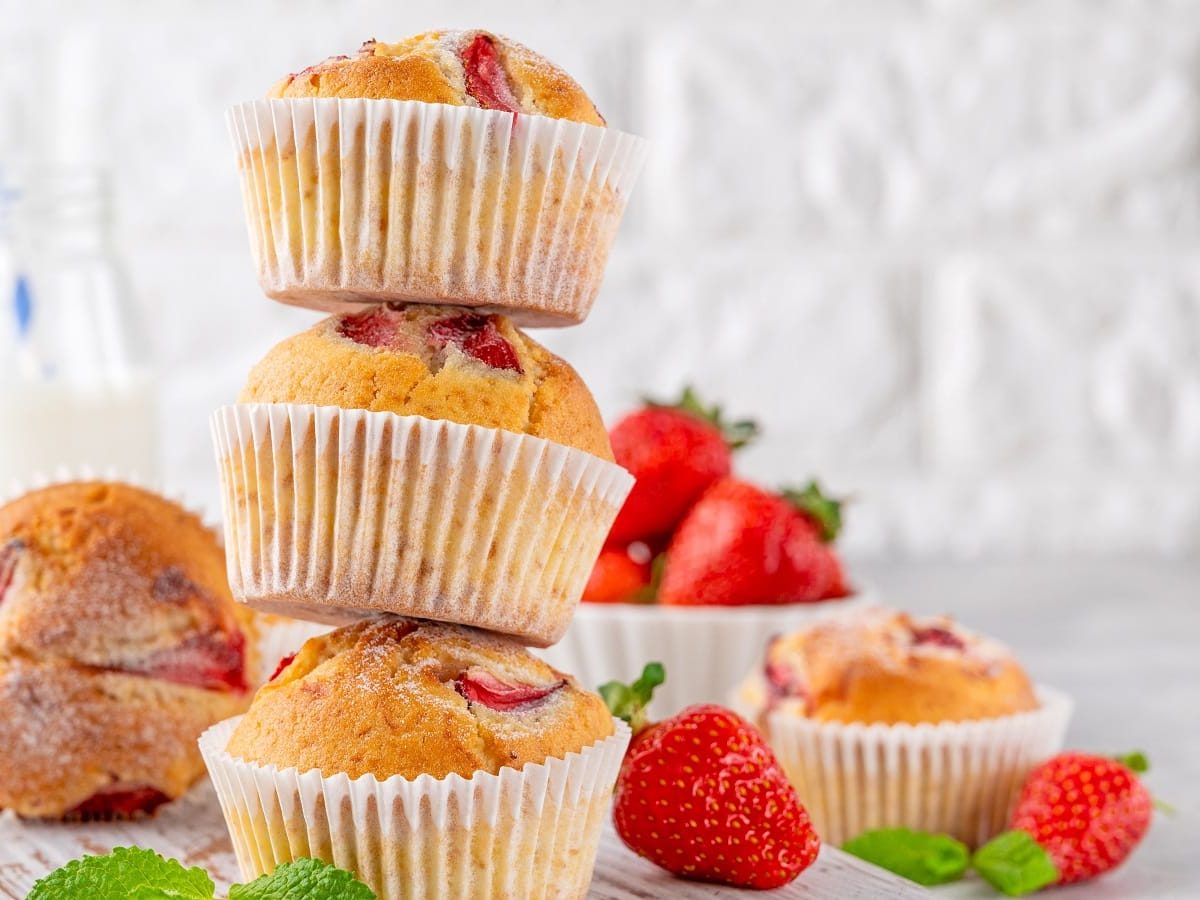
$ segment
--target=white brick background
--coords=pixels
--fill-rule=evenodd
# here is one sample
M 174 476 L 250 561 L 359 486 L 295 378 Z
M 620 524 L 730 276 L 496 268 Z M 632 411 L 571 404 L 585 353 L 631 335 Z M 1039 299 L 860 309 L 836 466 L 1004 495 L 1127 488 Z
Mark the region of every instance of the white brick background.
M 1200 4 L 1186 0 L 809 0 L 779 4 L 614 0 L 598 4 L 324 2 L 22 3 L 0 0 L 0 159 L 24 152 L 111 164 L 116 177 L 120 240 L 150 323 L 163 373 L 164 438 L 168 479 L 203 502 L 216 496 L 205 416 L 233 396 L 248 366 L 274 342 L 314 318 L 262 300 L 254 283 L 222 112 L 232 102 L 261 94 L 277 76 L 373 36 L 396 37 L 429 27 L 481 25 L 513 35 L 562 63 L 588 88 L 613 125 L 651 138 L 653 154 L 623 228 L 598 308 L 585 327 L 540 336 L 580 368 L 610 417 L 644 393 L 672 394 L 685 380 L 765 422 L 766 438 L 743 458 L 744 471 L 768 483 L 799 481 L 813 471 L 857 498 L 847 542 L 858 556 L 1197 554 L 1200 542 Z

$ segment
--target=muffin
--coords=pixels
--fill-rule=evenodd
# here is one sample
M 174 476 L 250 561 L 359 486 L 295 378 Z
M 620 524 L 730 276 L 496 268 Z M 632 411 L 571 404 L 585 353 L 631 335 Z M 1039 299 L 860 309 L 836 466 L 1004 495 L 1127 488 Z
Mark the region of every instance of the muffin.
M 94 481 L 63 483 L 30 492 L 0 508 L 0 748 L 0 807 L 26 817 L 78 819 L 124 818 L 152 812 L 161 804 L 182 795 L 204 769 L 194 742 L 207 727 L 246 708 L 256 670 L 255 629 L 247 611 L 233 602 L 225 576 L 223 554 L 215 535 L 192 513 L 155 494 L 125 484 Z
M 295 858 L 314 855 L 353 870 L 383 899 L 403 897 L 583 897 L 587 892 L 601 828 L 630 732 L 609 715 L 602 700 L 506 638 L 460 627 L 384 615 L 310 640 L 258 694 L 246 715 L 210 730 L 200 742 L 226 816 L 243 876 L 248 880 Z
M 1010 807 L 1029 768 L 1061 747 L 1071 703 L 1055 691 L 1035 688 L 1008 649 L 943 617 L 918 619 L 894 610 L 866 608 L 826 617 L 769 643 L 762 663 L 747 677 L 736 696 L 736 705 L 761 726 L 805 802 L 824 841 L 840 844 L 871 828 L 903 827 L 948 833 L 972 845 L 979 845 L 1004 828 Z
M 354 56 L 335 56 L 284 78 L 269 91 L 268 99 L 238 105 L 229 114 L 239 160 L 247 219 L 261 285 L 269 297 L 331 312 L 364 302 L 416 300 L 505 311 L 526 324 L 561 325 L 582 322 L 593 303 L 619 222 L 645 154 L 642 141 L 608 128 L 588 95 L 563 70 L 517 43 L 481 30 L 429 32 L 395 43 L 367 41 Z
M 607 433 L 591 393 L 571 367 L 520 331 L 505 316 L 481 314 L 460 308 L 379 305 L 351 314 L 331 317 L 277 345 L 251 372 L 239 403 L 303 403 L 439 419 L 528 434 L 573 447 L 611 462 L 613 456 Z
M 253 371 L 239 404 L 216 412 L 214 432 L 223 487 L 230 581 L 236 598 L 268 611 L 339 623 L 379 610 L 487 628 L 542 646 L 555 642 L 566 630 L 595 558 L 633 480 L 611 458 L 605 430 L 590 394 L 571 368 L 526 337 L 504 317 L 435 306 L 379 307 L 332 318 L 276 347 Z
M 1036 709 L 1038 705 L 1032 683 L 1008 650 L 1000 644 L 962 628 L 946 616 L 919 620 L 899 611 L 866 608 L 858 614 L 825 619 L 793 634 L 777 637 L 768 644 L 764 665 L 750 679 L 743 694 L 754 708 L 768 713 L 777 710 L 821 722 L 916 723 L 956 722 L 1005 716 Z

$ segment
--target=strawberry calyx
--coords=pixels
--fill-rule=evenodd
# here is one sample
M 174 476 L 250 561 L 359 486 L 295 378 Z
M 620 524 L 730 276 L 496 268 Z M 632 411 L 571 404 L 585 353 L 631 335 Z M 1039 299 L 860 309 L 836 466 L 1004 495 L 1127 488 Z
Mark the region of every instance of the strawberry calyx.
M 819 536 L 824 543 L 831 543 L 836 540 L 843 526 L 843 515 L 842 508 L 846 501 L 842 498 L 833 498 L 826 495 L 816 480 L 812 479 L 801 490 L 787 489 L 780 491 L 781 495 L 816 526 Z
M 645 666 L 640 676 L 630 684 L 618 681 L 611 681 L 599 686 L 598 691 L 612 715 L 625 721 L 631 728 L 635 736 L 646 729 L 649 725 L 647 709 L 656 688 L 666 681 L 665 667 L 659 662 L 651 662 Z
M 715 427 L 721 434 L 729 447 L 734 450 L 742 448 L 753 441 L 760 434 L 760 428 L 756 421 L 747 419 L 726 421 L 723 415 L 723 409 L 719 404 L 705 405 L 691 386 L 685 386 L 679 399 L 673 402 L 664 402 L 647 397 L 642 399 L 647 406 L 656 408 L 676 410 L 700 419 Z
M 1147 755 L 1141 751 L 1132 751 L 1128 753 L 1114 755 L 1112 758 L 1123 765 L 1134 773 L 1141 774 L 1149 771 L 1150 765 Z

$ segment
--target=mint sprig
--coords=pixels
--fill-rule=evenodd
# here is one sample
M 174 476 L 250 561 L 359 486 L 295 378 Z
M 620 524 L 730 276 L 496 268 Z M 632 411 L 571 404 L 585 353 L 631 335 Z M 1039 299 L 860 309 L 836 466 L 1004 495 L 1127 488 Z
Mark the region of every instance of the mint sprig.
M 922 885 L 931 886 L 944 884 L 960 880 L 967 870 L 970 854 L 966 845 L 948 835 L 919 832 L 904 828 L 870 830 L 845 843 L 842 849 L 850 854 Z
M 230 889 L 229 900 L 291 900 L 301 898 L 305 900 L 376 900 L 374 892 L 348 872 L 317 859 L 305 858 L 280 866 L 271 875 L 265 875 L 246 885 L 235 885 Z
M 126 847 L 98 856 L 86 856 L 68 863 L 36 882 L 25 900 L 214 900 L 215 885 L 205 871 L 199 867 L 188 868 L 149 849 Z M 231 900 L 375 900 L 375 893 L 351 873 L 317 859 L 305 858 L 281 865 L 270 875 L 265 875 L 246 885 L 234 885 L 228 894 Z
M 25 900 L 158 900 L 164 898 L 183 900 L 212 900 L 216 888 L 205 871 L 197 867 L 185 868 L 177 861 L 165 858 L 151 850 L 125 846 L 102 856 L 86 856 L 68 863 L 36 882 Z
M 1048 853 L 1027 832 L 1015 830 L 1002 833 L 977 850 L 972 860 L 972 864 L 979 875 L 997 890 L 1008 896 L 1023 896 L 1055 883 L 1060 878 L 1057 868 Z

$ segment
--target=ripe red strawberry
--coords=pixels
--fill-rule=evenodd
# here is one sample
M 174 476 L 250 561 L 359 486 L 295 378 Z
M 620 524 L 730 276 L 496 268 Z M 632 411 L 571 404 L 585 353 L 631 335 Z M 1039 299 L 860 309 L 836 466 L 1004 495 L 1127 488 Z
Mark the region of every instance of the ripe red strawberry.
M 582 597 L 583 602 L 600 603 L 640 602 L 649 597 L 652 574 L 651 550 L 643 544 L 636 543 L 627 547 L 606 547 L 600 554 L 593 568 Z
M 840 563 L 831 545 L 841 525 L 840 502 L 824 497 L 814 481 L 802 491 L 776 494 L 735 478 L 725 478 L 712 486 L 703 494 L 679 526 L 668 549 L 666 568 L 657 598 L 664 604 L 689 605 L 733 605 L 811 602 L 845 596 L 848 592 Z
M 749 723 L 728 709 L 710 704 L 692 706 L 659 724 L 645 726 L 645 707 L 655 687 L 665 679 L 661 664 L 651 664 L 633 685 L 609 683 L 600 689 L 613 712 L 627 719 L 636 731 L 616 785 L 613 817 L 617 832 L 631 850 L 680 877 L 760 889 L 775 888 L 788 883 L 817 859 L 820 842 L 797 795 L 764 739 Z
M 1036 767 L 1027 778 L 1012 817 L 1011 828 L 1027 832 L 1048 853 L 1059 872 L 1058 884 L 1068 884 L 1097 877 L 1122 863 L 1145 835 L 1152 817 L 1153 799 L 1131 767 L 1118 760 L 1076 752 L 1066 752 L 1058 755 Z M 1145 769 L 1145 758 L 1135 755 L 1129 758 L 1140 771 Z
M 674 405 L 652 403 L 620 420 L 609 433 L 616 461 L 635 476 L 636 482 L 612 528 L 609 539 L 614 545 L 648 540 L 668 534 L 707 487 L 730 473 L 732 451 L 748 443 L 758 433 L 754 422 L 742 421 L 727 424 L 722 421 L 720 407 L 705 407 L 689 387 Z

